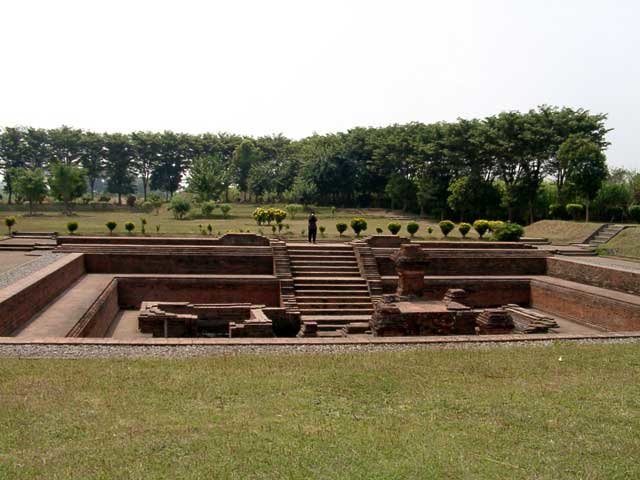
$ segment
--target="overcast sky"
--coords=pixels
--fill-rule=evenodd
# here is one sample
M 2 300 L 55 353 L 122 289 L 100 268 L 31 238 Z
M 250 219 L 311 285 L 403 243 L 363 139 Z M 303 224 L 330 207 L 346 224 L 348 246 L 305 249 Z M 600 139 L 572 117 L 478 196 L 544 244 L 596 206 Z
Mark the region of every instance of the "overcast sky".
M 338 1 L 320 0 L 100 1 L 13 0 L 0 2 L 0 126 L 26 125 L 50 128 L 64 124 L 97 131 L 170 130 L 195 133 L 223 131 L 254 135 L 281 133 L 293 138 L 344 130 L 356 126 L 378 126 L 415 121 L 426 122 L 485 116 L 505 110 L 527 110 L 543 103 L 608 113 L 611 145 L 607 154 L 612 165 L 640 169 L 640 2 L 632 0 L 436 0 Z

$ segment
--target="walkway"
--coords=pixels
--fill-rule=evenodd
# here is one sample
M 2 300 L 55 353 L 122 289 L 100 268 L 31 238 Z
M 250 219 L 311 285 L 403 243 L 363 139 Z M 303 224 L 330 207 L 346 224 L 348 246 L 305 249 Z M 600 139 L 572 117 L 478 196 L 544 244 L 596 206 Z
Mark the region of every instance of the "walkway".
M 90 274 L 82 277 L 74 284 L 57 298 L 19 332 L 14 336 L 31 338 L 42 337 L 64 337 L 85 313 L 114 277 L 110 274 Z

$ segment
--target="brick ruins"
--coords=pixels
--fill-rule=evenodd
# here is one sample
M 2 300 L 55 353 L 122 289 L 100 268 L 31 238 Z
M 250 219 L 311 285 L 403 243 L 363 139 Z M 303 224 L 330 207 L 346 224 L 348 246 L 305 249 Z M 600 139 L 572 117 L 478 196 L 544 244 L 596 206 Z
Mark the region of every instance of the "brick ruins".
M 583 262 L 523 243 L 474 242 L 416 242 L 394 236 L 376 236 L 347 243 L 294 244 L 249 234 L 229 234 L 218 238 L 94 237 L 59 237 L 57 251 L 68 254 L 46 267 L 0 291 L 0 335 L 34 339 L 49 337 L 74 337 L 140 340 L 149 337 L 189 338 L 288 337 L 368 337 L 458 335 L 619 332 L 640 331 L 640 271 Z

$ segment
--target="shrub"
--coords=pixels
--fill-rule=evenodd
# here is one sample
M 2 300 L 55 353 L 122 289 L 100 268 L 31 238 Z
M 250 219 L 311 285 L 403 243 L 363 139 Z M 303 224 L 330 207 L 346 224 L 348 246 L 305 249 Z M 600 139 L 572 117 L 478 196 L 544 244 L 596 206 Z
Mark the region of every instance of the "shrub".
M 357 217 L 352 219 L 350 223 L 351 227 L 354 231 L 355 232 L 357 237 L 359 237 L 362 231 L 366 231 L 367 227 L 367 223 L 365 219 L 361 217 Z
M 472 228 L 471 224 L 464 222 L 463 222 L 458 225 L 458 229 L 464 238 L 466 238 L 466 236 L 471 229 Z
M 258 207 L 253 211 L 252 215 L 258 225 L 262 225 L 262 224 L 267 222 L 268 217 L 268 213 L 267 209 L 260 207 Z
M 270 208 L 269 211 L 269 217 L 273 220 L 275 220 L 277 224 L 281 224 L 287 216 L 287 212 L 281 209 L 274 208 Z
M 107 195 L 101 195 L 98 200 L 100 201 L 98 202 L 111 202 L 111 197 Z
M 505 222 L 501 221 L 488 221 L 489 229 L 492 233 L 494 233 L 505 226 Z
M 152 207 L 155 211 L 156 215 L 158 215 L 161 207 L 163 203 L 162 197 L 156 193 L 151 193 L 148 197 L 148 201 L 152 206 Z
M 128 233 L 131 234 L 132 232 L 135 228 L 135 224 L 132 222 L 126 222 L 124 226 Z
M 70 222 L 68 222 L 66 226 L 69 233 L 73 235 L 75 231 L 77 231 L 79 226 L 78 222 L 72 221 Z
M 640 205 L 631 205 L 628 210 L 629 215 L 630 219 L 636 223 L 640 223 Z
M 141 218 L 140 220 L 141 224 L 141 232 L 144 236 L 146 233 L 146 229 L 147 221 L 145 218 Z
M 339 232 L 339 236 L 342 237 L 343 233 L 347 230 L 348 226 L 346 223 L 337 223 L 336 226 L 337 231 Z
M 569 203 L 571 204 L 567 204 L 565 208 L 568 215 L 570 215 L 574 221 L 578 219 L 582 214 L 584 210 L 584 206 L 581 204 L 577 204 Z
M 430 236 L 433 232 L 433 228 L 430 226 L 428 226 L 427 231 Z
M 411 237 L 412 239 L 419 229 L 419 224 L 416 222 L 409 222 L 406 228 L 408 233 L 409 233 Z
M 211 224 L 208 224 L 207 227 L 208 234 L 211 235 L 213 231 L 213 228 Z
M 12 228 L 17 222 L 15 216 L 10 216 L 5 218 L 5 225 L 8 227 L 9 235 L 11 235 L 12 229 Z
M 319 230 L 322 238 L 323 237 L 325 236 L 326 227 L 324 226 L 319 226 Z
M 117 227 L 117 223 L 114 221 L 109 221 L 105 224 L 109 231 L 110 235 L 112 235 L 113 231 Z
M 156 234 L 159 234 L 160 232 L 160 225 L 156 225 Z
M 444 220 L 438 223 L 441 231 L 445 238 L 446 237 L 447 237 L 450 232 L 454 230 L 455 226 L 455 225 L 452 221 L 448 220 Z
M 387 226 L 387 227 L 391 234 L 396 235 L 398 234 L 401 229 L 401 224 L 396 222 L 390 222 Z
M 299 204 L 287 204 L 285 208 L 289 215 L 292 220 L 296 218 L 296 216 L 303 208 L 303 206 Z
M 493 234 L 494 239 L 500 241 L 517 241 L 521 238 L 524 233 L 524 229 L 521 225 L 514 223 L 503 223 L 503 226 L 494 231 Z
M 88 205 L 92 200 L 91 196 L 87 195 L 83 195 L 81 200 L 84 205 Z
M 217 206 L 214 202 L 204 202 L 201 206 L 201 212 L 204 217 L 210 217 Z
M 191 205 L 189 201 L 183 197 L 179 196 L 174 196 L 170 203 L 169 210 L 173 211 L 174 217 L 177 219 L 183 219 L 190 210 L 191 209 Z
M 553 204 L 549 205 L 549 216 L 553 219 L 563 219 L 567 217 L 565 206 L 560 204 Z
M 376 227 L 376 232 L 377 234 L 381 234 L 383 233 L 383 229 L 379 227 Z
M 154 207 L 152 203 L 148 201 L 144 201 L 140 206 L 141 210 L 146 213 L 149 213 L 153 211 Z
M 479 219 L 473 222 L 473 226 L 474 230 L 478 233 L 480 239 L 481 238 L 482 239 L 484 235 L 489 229 L 489 221 L 481 219 Z
M 231 206 L 227 204 L 222 204 L 220 207 L 223 217 L 223 218 L 227 218 L 228 215 L 231 209 Z
M 336 211 L 336 207 L 334 206 L 331 207 L 331 212 L 332 218 L 335 218 Z
M 127 206 L 131 207 L 135 207 L 137 198 L 136 197 L 135 195 L 128 195 L 126 199 L 126 202 Z

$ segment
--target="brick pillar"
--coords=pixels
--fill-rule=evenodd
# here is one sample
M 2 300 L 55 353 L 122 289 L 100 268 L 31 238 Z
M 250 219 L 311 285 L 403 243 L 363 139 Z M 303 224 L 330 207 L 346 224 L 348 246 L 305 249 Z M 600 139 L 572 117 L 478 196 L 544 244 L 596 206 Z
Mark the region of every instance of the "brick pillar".
M 418 244 L 405 244 L 391 257 L 394 261 L 399 278 L 397 292 L 401 296 L 422 296 L 424 289 L 424 277 L 425 269 L 428 264 L 428 259 Z
M 397 295 L 404 296 L 422 296 L 424 289 L 424 269 L 416 270 L 398 269 L 399 281 L 398 279 Z

